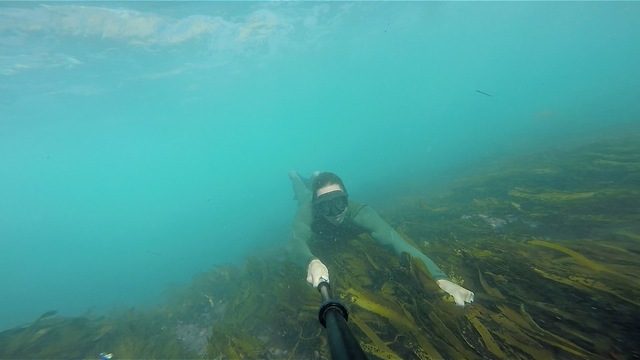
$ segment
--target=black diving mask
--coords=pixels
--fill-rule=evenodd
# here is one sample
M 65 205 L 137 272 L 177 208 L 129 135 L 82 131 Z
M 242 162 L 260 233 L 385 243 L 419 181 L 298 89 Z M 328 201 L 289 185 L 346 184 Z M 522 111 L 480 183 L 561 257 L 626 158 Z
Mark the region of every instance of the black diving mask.
M 348 205 L 348 199 L 347 194 L 340 190 L 336 190 L 322 195 L 315 199 L 313 203 L 316 211 L 323 216 L 331 217 L 339 215 L 344 212 Z

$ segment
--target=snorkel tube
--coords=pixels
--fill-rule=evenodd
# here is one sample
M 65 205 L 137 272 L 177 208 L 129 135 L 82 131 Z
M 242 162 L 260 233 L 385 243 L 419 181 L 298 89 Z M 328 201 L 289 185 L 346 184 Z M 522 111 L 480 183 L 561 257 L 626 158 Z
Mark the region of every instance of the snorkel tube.
M 319 320 L 323 327 L 327 329 L 332 360 L 363 359 L 368 359 L 347 325 L 348 313 L 344 305 L 337 301 L 331 299 L 329 282 L 321 281 L 317 288 L 321 294 L 323 303 L 321 305 L 319 312 Z

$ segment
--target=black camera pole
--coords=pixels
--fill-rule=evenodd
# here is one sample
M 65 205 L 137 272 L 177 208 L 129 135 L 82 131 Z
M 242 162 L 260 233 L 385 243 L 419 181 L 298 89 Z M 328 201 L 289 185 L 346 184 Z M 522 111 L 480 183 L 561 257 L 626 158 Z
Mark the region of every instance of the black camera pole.
M 347 325 L 348 313 L 345 307 L 339 302 L 331 299 L 330 292 L 330 287 L 328 282 L 324 281 L 318 285 L 317 289 L 321 294 L 323 302 L 319 311 L 319 322 L 327 329 L 332 360 L 363 359 L 368 359 Z

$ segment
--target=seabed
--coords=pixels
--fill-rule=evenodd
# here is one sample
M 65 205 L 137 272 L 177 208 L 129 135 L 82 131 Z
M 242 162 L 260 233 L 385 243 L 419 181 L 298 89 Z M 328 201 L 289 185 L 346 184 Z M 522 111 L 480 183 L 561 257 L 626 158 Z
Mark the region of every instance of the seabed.
M 382 214 L 410 243 L 430 256 L 456 282 L 475 292 L 475 302 L 461 309 L 432 282 L 423 265 L 408 258 L 399 258 L 364 235 L 326 247 L 311 245 L 332 271 L 333 294 L 349 308 L 349 326 L 370 359 L 640 359 L 640 142 L 638 137 L 628 136 L 491 163 L 434 195 L 426 191 L 400 198 L 393 210 Z M 152 358 L 175 359 L 330 359 L 326 332 L 316 319 L 321 296 L 306 284 L 302 270 L 278 258 L 249 258 L 242 266 L 221 266 L 195 276 L 190 284 L 168 291 L 166 304 L 153 309 L 130 309 L 99 317 L 88 314 L 70 319 L 49 311 L 31 324 L 0 332 L 0 359 L 96 359 L 110 355 L 115 359 Z

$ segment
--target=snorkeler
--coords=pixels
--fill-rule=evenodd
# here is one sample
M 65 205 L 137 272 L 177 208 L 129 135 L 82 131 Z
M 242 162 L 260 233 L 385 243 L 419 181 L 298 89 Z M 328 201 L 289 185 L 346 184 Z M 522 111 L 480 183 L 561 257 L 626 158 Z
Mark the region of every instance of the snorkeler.
M 291 228 L 291 241 L 289 251 L 294 261 L 302 266 L 307 266 L 307 281 L 315 287 L 324 281 L 329 282 L 329 273 L 327 268 L 320 259 L 312 254 L 307 242 L 314 236 L 336 239 L 339 235 L 347 233 L 356 234 L 366 232 L 381 245 L 391 245 L 397 254 L 408 253 L 411 257 L 420 259 L 425 265 L 430 273 L 432 278 L 442 290 L 453 296 L 457 305 L 463 306 L 474 301 L 474 293 L 452 282 L 444 272 L 428 257 L 405 241 L 390 225 L 379 216 L 377 212 L 368 206 L 357 202 L 349 198 L 342 180 L 335 174 L 328 172 L 315 173 L 310 182 L 304 180 L 293 170 L 289 175 L 298 205 L 298 210 Z

